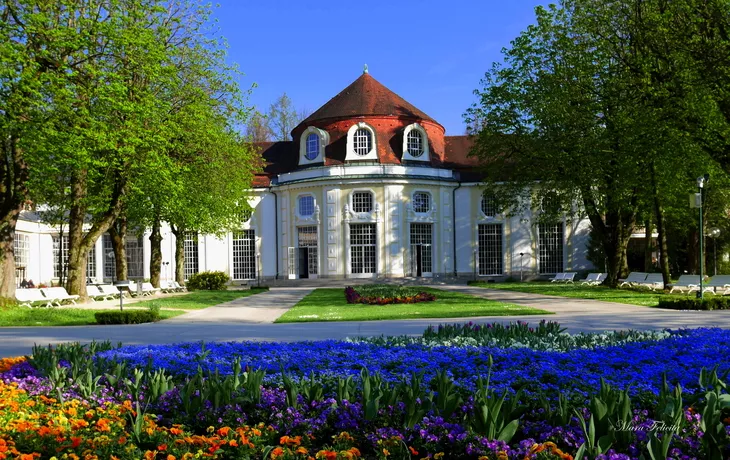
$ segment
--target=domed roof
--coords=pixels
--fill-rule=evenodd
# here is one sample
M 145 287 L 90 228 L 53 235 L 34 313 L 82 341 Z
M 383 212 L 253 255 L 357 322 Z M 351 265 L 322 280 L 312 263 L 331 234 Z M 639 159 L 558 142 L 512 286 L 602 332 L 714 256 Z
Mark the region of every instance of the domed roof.
M 364 116 L 393 116 L 401 118 L 408 118 L 428 121 L 441 126 L 439 123 L 395 93 L 387 88 L 367 73 L 363 73 L 360 77 L 299 124 L 305 126 L 312 122 L 326 119 L 345 118 Z

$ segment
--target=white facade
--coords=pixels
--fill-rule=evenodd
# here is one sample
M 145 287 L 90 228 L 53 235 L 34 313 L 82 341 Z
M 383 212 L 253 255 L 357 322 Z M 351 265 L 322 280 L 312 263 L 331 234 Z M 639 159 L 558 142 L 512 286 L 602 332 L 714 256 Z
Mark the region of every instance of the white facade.
M 579 271 L 593 268 L 586 258 L 586 246 L 589 229 L 587 220 L 565 218 L 557 227 L 540 227 L 529 211 L 520 216 L 486 215 L 482 207 L 482 187 L 477 183 L 461 183 L 456 174 L 448 169 L 394 165 L 321 166 L 279 175 L 270 187 L 254 189 L 251 202 L 254 211 L 249 221 L 241 224 L 241 231 L 190 238 L 186 250 L 190 266 L 187 272 L 217 270 L 228 272 L 233 284 L 247 284 L 255 280 L 322 279 L 429 277 L 475 277 L 479 279 L 502 279 L 548 275 L 560 271 Z M 54 240 L 60 230 L 34 220 L 32 213 L 24 213 L 17 227 L 20 243 L 20 277 L 47 284 L 57 280 Z M 149 278 L 150 243 L 148 234 L 128 236 L 128 247 L 141 258 L 143 266 L 130 267 L 130 278 Z M 165 224 L 162 229 L 162 280 L 173 279 L 175 271 L 175 237 Z M 101 238 L 94 247 L 96 264 L 88 271 L 95 281 L 113 281 L 108 269 L 114 263 Z

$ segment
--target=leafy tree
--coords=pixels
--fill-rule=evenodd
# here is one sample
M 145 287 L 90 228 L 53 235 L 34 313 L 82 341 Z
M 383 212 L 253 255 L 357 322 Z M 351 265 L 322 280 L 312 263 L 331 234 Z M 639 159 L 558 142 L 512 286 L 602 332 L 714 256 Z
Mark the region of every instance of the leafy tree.
M 269 109 L 268 118 L 275 141 L 286 141 L 290 140 L 291 132 L 294 127 L 300 122 L 297 112 L 294 108 L 292 101 L 286 93 L 284 93 L 271 104 Z
M 503 206 L 515 211 L 531 208 L 539 211 L 541 201 L 550 195 L 561 204 L 552 212 L 538 212 L 538 220 L 556 219 L 564 212 L 577 218 L 583 212 L 591 222 L 595 242 L 601 245 L 607 261 L 608 283 L 615 285 L 621 273 L 626 271 L 626 246 L 639 216 L 648 209 L 658 210 L 657 226 L 662 220 L 661 200 L 667 190 L 674 195 L 684 186 L 672 180 L 670 175 L 685 176 L 696 164 L 688 160 L 699 154 L 697 146 L 672 125 L 665 122 L 666 111 L 646 97 L 653 89 L 640 86 L 626 59 L 617 59 L 614 49 L 619 47 L 636 62 L 651 67 L 648 57 L 633 45 L 634 32 L 628 23 L 616 20 L 616 10 L 635 0 L 603 3 L 586 0 L 567 0 L 558 5 L 536 8 L 537 21 L 518 36 L 505 51 L 504 65 L 495 64 L 485 77 L 482 89 L 477 91 L 479 101 L 466 114 L 467 125 L 478 130 L 474 152 L 485 164 L 486 183 Z M 608 35 L 621 38 L 618 43 L 605 39 Z
M 255 110 L 251 116 L 250 116 L 246 125 L 246 136 L 250 141 L 254 143 L 271 141 L 273 134 L 268 120 L 266 116 Z

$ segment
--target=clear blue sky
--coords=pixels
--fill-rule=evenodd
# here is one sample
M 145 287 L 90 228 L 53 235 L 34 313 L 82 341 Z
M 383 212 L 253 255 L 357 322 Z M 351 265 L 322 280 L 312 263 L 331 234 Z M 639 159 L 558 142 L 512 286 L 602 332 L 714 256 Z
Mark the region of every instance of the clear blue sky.
M 487 0 L 359 1 L 220 0 L 220 7 L 214 11 L 222 33 L 230 45 L 229 60 L 237 63 L 246 75 L 242 82 L 244 87 L 257 83 L 249 102 L 264 112 L 277 96 L 285 92 L 292 98 L 296 108 L 314 111 L 358 77 L 366 62 L 373 77 L 444 125 L 448 134 L 456 135 L 464 133 L 463 113 L 475 100 L 473 93 L 485 72 L 494 61 L 501 60 L 500 50 L 534 20 L 534 6 L 547 2 L 536 0 Z

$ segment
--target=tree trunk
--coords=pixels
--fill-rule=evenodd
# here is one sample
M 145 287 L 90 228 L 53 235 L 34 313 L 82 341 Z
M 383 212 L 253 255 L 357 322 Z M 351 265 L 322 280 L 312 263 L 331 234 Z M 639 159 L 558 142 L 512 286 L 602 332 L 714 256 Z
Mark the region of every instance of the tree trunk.
M 0 297 L 15 299 L 15 270 L 13 238 L 18 217 L 23 208 L 24 203 L 27 196 L 27 189 L 28 169 L 18 145 L 18 139 L 13 135 L 8 136 L 0 140 Z
M 664 212 L 657 184 L 654 165 L 650 165 L 650 173 L 653 192 L 653 201 L 658 237 L 660 260 L 660 268 L 665 286 L 671 282 L 670 277 L 669 253 L 666 235 L 666 229 Z
M 651 217 L 650 215 L 645 222 L 645 242 L 644 265 L 644 272 L 651 272 L 654 270 L 655 266 L 653 258 L 653 251 L 654 247 L 653 242 L 652 231 L 653 229 Z
M 111 237 L 112 245 L 115 257 L 116 280 L 128 280 L 128 269 L 126 255 L 126 249 L 127 219 L 125 215 L 120 215 L 109 229 L 109 233 Z
M 67 281 L 67 288 L 69 293 L 78 295 L 83 299 L 87 297 L 86 286 L 86 261 L 88 252 L 90 248 L 84 245 L 84 239 L 83 230 L 87 209 L 85 202 L 87 191 L 87 175 L 86 171 L 79 171 L 72 180 L 71 191 L 71 198 L 72 202 L 69 212 L 69 226 L 68 231 L 69 247 Z M 63 241 L 59 242 L 61 253 L 63 248 Z
M 175 281 L 182 285 L 185 283 L 184 274 L 184 245 L 185 231 L 182 229 L 171 225 L 172 232 L 175 236 Z
M 154 287 L 159 288 L 160 286 L 160 276 L 162 260 L 162 254 L 161 247 L 162 237 L 160 229 L 161 223 L 158 215 L 156 215 L 153 222 L 151 235 L 149 237 L 151 244 L 150 273 L 150 282 Z
M 73 178 L 71 187 L 73 204 L 70 210 L 69 219 L 69 263 L 67 288 L 70 294 L 76 294 L 86 298 L 86 260 L 89 252 L 100 237 L 109 230 L 122 211 L 123 200 L 127 189 L 126 182 L 122 176 L 118 176 L 111 192 L 111 200 L 107 209 L 97 220 L 93 222 L 86 234 L 82 233 L 87 209 L 83 204 L 88 190 L 86 176 L 83 172 L 78 174 Z M 125 278 L 119 278 L 119 272 L 117 272 L 117 279 L 126 279 L 126 259 L 123 259 Z M 117 259 L 117 265 L 121 262 Z

